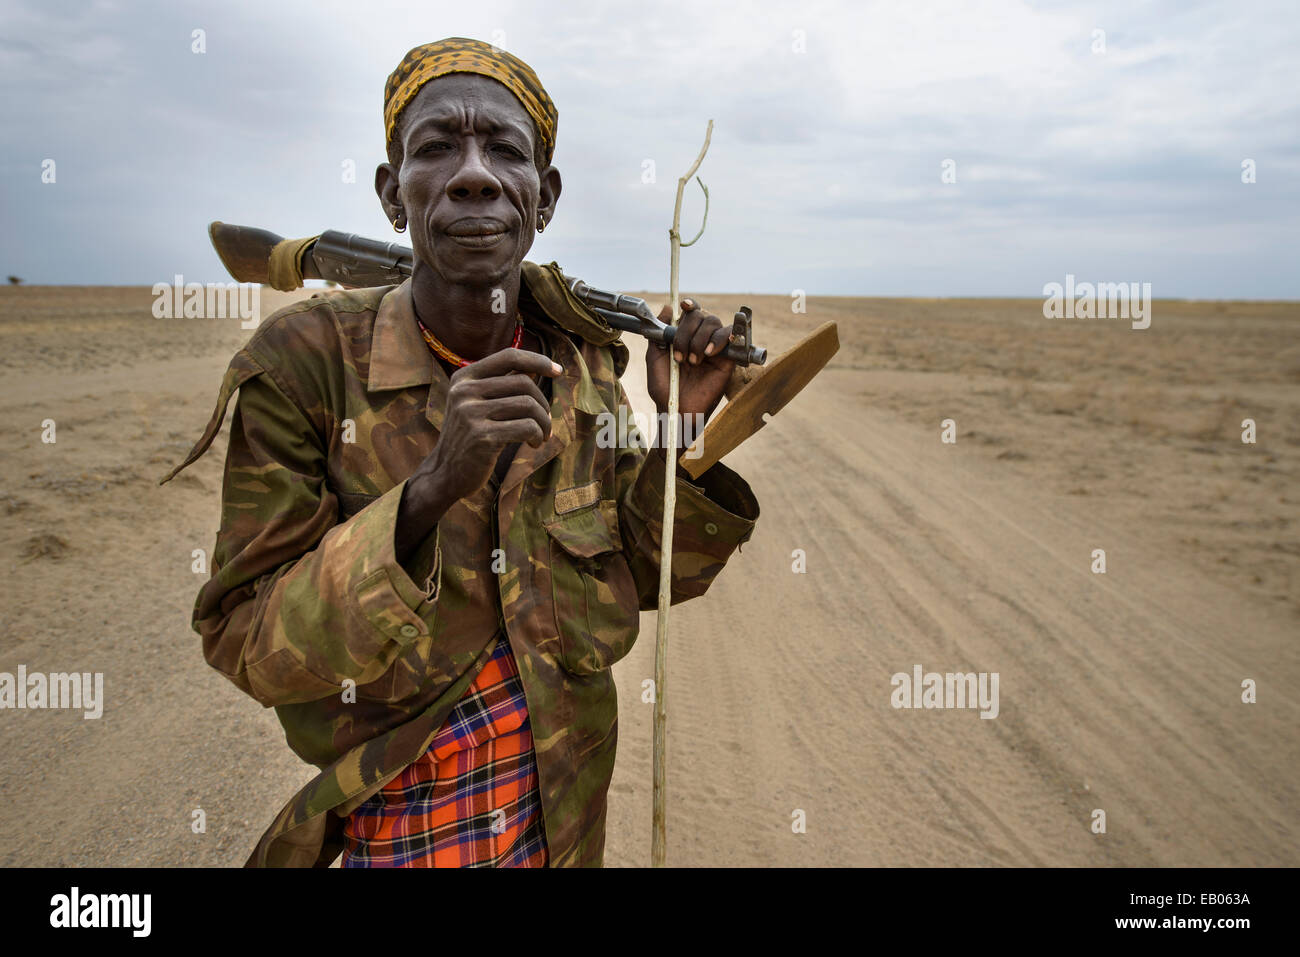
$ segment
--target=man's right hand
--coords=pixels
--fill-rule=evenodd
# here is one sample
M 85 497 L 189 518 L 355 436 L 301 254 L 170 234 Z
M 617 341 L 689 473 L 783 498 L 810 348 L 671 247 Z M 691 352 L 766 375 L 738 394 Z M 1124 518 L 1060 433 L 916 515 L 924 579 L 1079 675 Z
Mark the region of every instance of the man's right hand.
M 438 443 L 409 479 L 399 509 L 395 544 L 398 561 L 403 563 L 455 502 L 476 492 L 487 482 L 504 448 L 518 442 L 538 447 L 551 436 L 551 413 L 542 391 L 528 375 L 557 376 L 563 369 L 544 355 L 526 350 L 507 348 L 463 367 L 452 374 Z

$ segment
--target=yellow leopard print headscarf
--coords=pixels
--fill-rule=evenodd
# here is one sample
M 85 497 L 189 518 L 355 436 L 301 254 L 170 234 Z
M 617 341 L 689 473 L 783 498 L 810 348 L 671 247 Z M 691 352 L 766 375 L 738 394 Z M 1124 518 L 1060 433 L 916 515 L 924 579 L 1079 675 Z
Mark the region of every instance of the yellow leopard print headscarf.
M 418 46 L 407 53 L 397 68 L 389 77 L 385 86 L 384 107 L 387 146 L 392 140 L 398 116 L 425 83 L 444 75 L 457 72 L 479 74 L 501 82 L 517 97 L 535 123 L 541 136 L 545 163 L 549 166 L 554 152 L 558 112 L 534 71 L 523 61 L 503 50 L 477 40 L 455 37 Z

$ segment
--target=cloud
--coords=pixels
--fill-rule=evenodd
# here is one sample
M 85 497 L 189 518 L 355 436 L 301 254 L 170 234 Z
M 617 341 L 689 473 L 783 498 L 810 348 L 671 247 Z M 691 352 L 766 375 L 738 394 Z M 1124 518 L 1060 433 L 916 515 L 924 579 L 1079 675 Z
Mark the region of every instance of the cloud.
M 238 2 L 216 5 L 15 2 L 0 11 L 0 77 L 10 95 L 9 121 L 0 130 L 0 188 L 8 227 L 0 237 L 0 266 L 33 282 L 150 283 L 181 273 L 200 282 L 224 278 L 206 240 L 207 221 L 249 222 L 292 236 L 332 227 L 392 238 L 369 183 L 382 154 L 381 96 L 384 79 L 409 46 L 449 34 L 497 40 L 534 66 L 561 109 L 556 161 L 566 181 L 557 219 L 531 253 L 609 288 L 667 287 L 668 228 L 676 179 L 694 157 L 709 117 L 717 126 L 701 175 L 712 196 L 708 232 L 683 258 L 683 289 L 900 295 L 1034 294 L 1067 265 L 1157 282 L 1158 295 L 1294 298 L 1300 290 L 1293 263 L 1300 199 L 1300 69 L 1293 54 L 1300 28 L 1290 4 L 945 2 L 710 5 L 683 2 L 445 5 Z M 40 183 L 41 161 L 57 160 L 57 184 Z M 703 204 L 692 186 L 685 219 L 696 224 Z M 1257 183 L 1240 182 L 1245 159 L 1256 161 Z M 206 53 L 191 52 L 193 30 L 205 30 Z M 956 183 L 940 180 L 945 159 L 955 163 Z M 357 182 L 343 183 L 341 167 L 354 162 Z M 657 181 L 641 182 L 649 160 Z

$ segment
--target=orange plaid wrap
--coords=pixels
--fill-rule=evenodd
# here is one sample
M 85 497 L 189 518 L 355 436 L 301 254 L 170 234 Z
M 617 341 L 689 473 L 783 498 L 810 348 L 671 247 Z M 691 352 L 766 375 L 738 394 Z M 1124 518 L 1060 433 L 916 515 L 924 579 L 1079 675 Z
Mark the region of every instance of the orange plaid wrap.
M 557 109 L 532 68 L 511 54 L 481 41 L 453 37 L 418 46 L 407 53 L 385 84 L 384 107 L 386 146 L 392 140 L 398 116 L 425 83 L 444 75 L 458 72 L 482 75 L 502 83 L 517 97 L 535 123 L 541 137 L 545 162 L 549 165 L 553 156 L 558 120 Z
M 503 633 L 493 651 L 425 753 L 356 810 L 345 821 L 343 867 L 546 867 L 548 855 L 535 754 L 524 691 L 509 641 Z

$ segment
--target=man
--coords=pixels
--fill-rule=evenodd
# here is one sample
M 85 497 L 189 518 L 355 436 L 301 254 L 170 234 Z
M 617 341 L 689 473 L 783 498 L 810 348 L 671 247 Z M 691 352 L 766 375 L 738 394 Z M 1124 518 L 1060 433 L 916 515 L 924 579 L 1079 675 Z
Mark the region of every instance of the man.
M 385 86 L 388 161 L 375 174 L 380 203 L 398 231 L 409 228 L 415 259 L 412 278 L 398 286 L 325 294 L 282 309 L 265 322 L 230 363 L 212 420 L 179 471 L 206 451 L 236 390 L 240 393 L 232 423 L 213 576 L 198 594 L 193 619 L 209 663 L 265 706 L 275 706 L 293 751 L 322 770 L 280 813 L 252 852 L 249 866 L 326 866 L 342 852 L 345 866 L 601 865 L 607 794 L 615 756 L 617 706 L 610 666 L 631 649 L 641 610 L 656 607 L 665 452 L 600 439 L 627 400 L 619 380 L 629 354 L 613 332 L 564 291 L 557 270 L 523 262 L 534 236 L 553 219 L 562 187 L 553 158 L 557 112 L 532 70 L 513 56 L 476 41 L 452 37 L 410 51 Z M 678 478 L 672 600 L 700 596 L 753 528 L 759 508 L 746 482 L 719 463 L 693 483 Z M 647 352 L 648 390 L 661 412 L 667 407 L 668 362 L 679 361 L 682 416 L 714 411 L 733 367 L 720 355 L 731 329 L 686 299 L 674 352 L 653 345 Z

